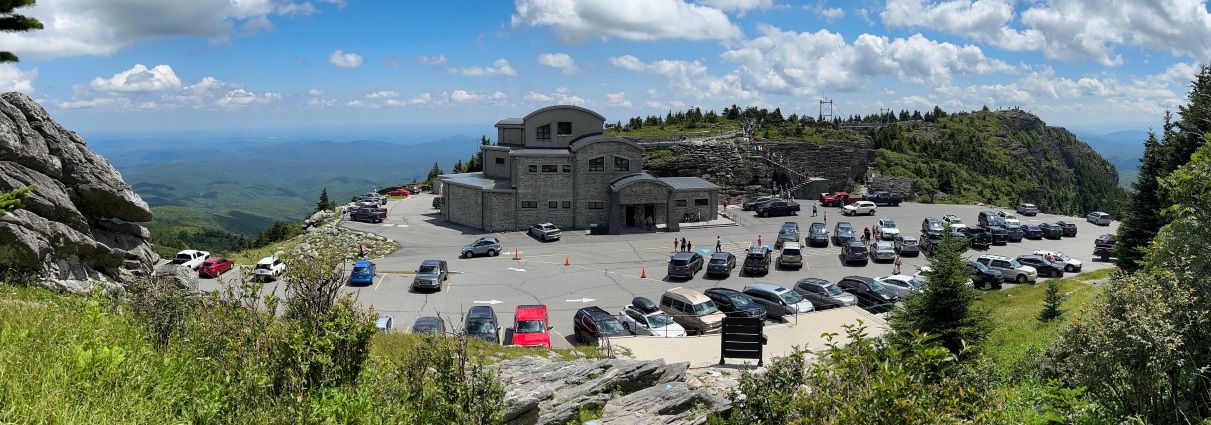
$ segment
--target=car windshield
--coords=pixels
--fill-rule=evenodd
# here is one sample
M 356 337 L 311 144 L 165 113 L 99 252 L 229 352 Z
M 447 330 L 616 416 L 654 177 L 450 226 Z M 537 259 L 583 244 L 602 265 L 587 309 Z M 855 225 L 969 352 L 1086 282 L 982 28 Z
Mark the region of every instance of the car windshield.
M 651 328 L 659 328 L 668 326 L 673 323 L 672 319 L 666 314 L 662 312 L 658 312 L 646 316 L 647 322 Z
M 545 331 L 545 327 L 542 320 L 525 320 L 519 321 L 515 329 L 515 333 L 534 333 L 541 332 Z
M 911 278 L 906 281 L 903 282 L 905 282 L 910 286 L 914 288 L 918 288 L 922 286 L 924 282 L 920 280 L 915 278 Z
M 481 321 L 477 320 L 468 322 L 466 332 L 473 334 L 491 334 L 496 332 L 495 326 L 491 323 L 486 321 Z
M 877 281 L 871 281 L 869 284 L 870 289 L 874 291 L 881 292 L 885 290 L 885 286 L 880 283 Z
M 1003 218 L 1008 219 L 1016 219 L 1016 217 L 1014 214 L 1010 213 L 1005 213 L 1003 217 Z
M 851 245 L 851 251 L 855 252 L 856 253 L 866 252 L 867 251 L 865 247 L 864 246 L 856 245 Z
M 1010 260 L 1009 262 L 1012 267 L 1015 268 L 1021 268 L 1022 266 L 1022 264 L 1016 260 Z
M 989 271 L 988 270 L 988 269 L 983 263 L 975 262 L 970 262 L 969 264 L 973 265 L 975 267 L 979 270 L 983 272 Z
M 917 240 L 914 238 L 906 238 L 908 237 L 901 239 L 902 244 L 907 245 L 913 245 L 917 243 Z
M 949 220 L 951 224 L 963 224 L 963 222 L 961 219 L 957 218 L 953 218 Z
M 710 262 L 711 265 L 724 265 L 727 263 L 727 259 L 717 258 L 713 258 Z
M 837 296 L 842 294 L 843 292 L 838 286 L 832 283 L 822 286 L 830 296 Z
M 883 228 L 888 229 L 895 229 L 897 228 L 895 223 L 893 222 L 885 222 Z
M 752 300 L 746 296 L 732 296 L 730 298 L 734 306 L 738 308 L 746 307 L 753 304 Z
M 876 250 L 879 251 L 894 251 L 894 249 L 890 243 L 886 242 L 880 242 L 876 244 Z
M 255 267 L 255 269 L 262 270 L 267 270 L 271 268 L 271 265 L 267 263 L 258 263 Z
M 418 270 L 418 274 L 435 274 L 437 271 L 437 267 L 432 265 L 427 265 L 429 266 L 421 266 Z
M 670 261 L 670 264 L 674 266 L 684 266 L 688 263 L 686 260 L 678 259 L 674 259 Z
M 804 301 L 803 297 L 797 293 L 792 291 L 785 291 L 779 295 L 781 299 L 785 302 L 790 305 L 796 304 Z
M 713 301 L 708 301 L 694 305 L 695 314 L 700 316 L 712 314 L 718 312 L 718 308 Z
M 357 274 L 362 274 L 369 273 L 369 267 L 354 267 L 352 271 L 352 273 Z
M 793 255 L 791 256 L 801 255 L 800 251 L 799 249 L 789 248 L 785 248 L 787 249 L 783 249 L 782 254 L 785 255 Z
M 847 225 L 839 225 L 838 227 L 838 231 L 843 232 L 850 232 L 852 231 L 852 227 L 850 225 L 846 224 Z
M 825 228 L 824 227 L 823 225 L 812 225 L 810 229 L 810 231 L 814 233 L 819 232 L 823 232 Z
M 598 323 L 600 332 L 605 335 L 612 336 L 622 336 L 629 335 L 629 332 L 623 327 L 619 321 L 615 320 L 600 320 Z
M 931 221 L 929 222 L 928 223 L 928 228 L 930 229 L 937 230 L 941 230 L 943 226 L 940 222 L 935 221 Z
M 1059 261 L 1063 261 L 1065 262 L 1070 260 L 1071 258 L 1063 253 L 1061 252 L 1057 252 L 1053 253 L 1053 258 L 1055 258 L 1059 260 Z

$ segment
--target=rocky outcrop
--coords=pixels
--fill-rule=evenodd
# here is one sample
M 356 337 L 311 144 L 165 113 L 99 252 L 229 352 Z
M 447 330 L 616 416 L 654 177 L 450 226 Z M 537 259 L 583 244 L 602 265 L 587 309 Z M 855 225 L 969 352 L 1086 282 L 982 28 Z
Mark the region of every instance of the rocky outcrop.
M 604 411 L 600 423 L 619 424 L 681 424 L 704 423 L 708 412 L 721 411 L 729 405 L 728 401 L 702 388 L 691 388 L 685 383 L 688 363 L 666 364 L 662 360 L 648 361 L 618 359 L 555 361 L 549 358 L 529 356 L 505 361 L 492 366 L 507 389 L 506 400 L 507 406 L 503 421 L 507 424 L 566 424 L 582 409 Z
M 147 204 L 122 180 L 121 176 L 103 157 L 89 149 L 81 137 L 57 124 L 38 103 L 21 93 L 0 94 L 0 192 L 35 184 L 22 209 L 0 216 L 0 268 L 31 273 L 43 284 L 51 288 L 73 291 L 87 291 L 97 285 L 112 286 L 128 280 L 137 274 L 148 273 L 158 258 L 151 248 L 148 230 L 131 222 L 149 222 L 152 217 Z

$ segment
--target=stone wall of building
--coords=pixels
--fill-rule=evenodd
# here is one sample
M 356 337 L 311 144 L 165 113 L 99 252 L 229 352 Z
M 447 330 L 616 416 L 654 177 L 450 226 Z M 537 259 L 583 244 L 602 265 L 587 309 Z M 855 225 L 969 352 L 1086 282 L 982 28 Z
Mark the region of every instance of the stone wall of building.
M 672 216 L 674 220 L 679 220 L 687 214 L 701 214 L 701 221 L 708 221 L 716 219 L 718 208 L 715 206 L 720 204 L 717 192 L 713 194 L 709 191 L 677 191 L 673 193 Z M 706 205 L 699 205 L 697 201 L 705 198 Z
M 573 171 L 575 166 L 570 155 L 560 156 L 545 156 L 513 156 L 518 178 L 513 182 L 517 190 L 516 219 L 518 223 L 528 225 L 536 223 L 550 222 L 561 228 L 572 228 L 574 223 L 573 204 Z M 544 166 L 556 166 L 556 172 L 550 173 L 542 171 Z M 523 203 L 532 201 L 537 204 L 532 207 L 523 207 Z M 537 172 L 530 172 L 530 166 L 537 166 Z M 553 201 L 555 208 L 550 208 Z
M 461 185 L 446 183 L 444 187 L 443 202 L 443 214 L 447 220 L 459 224 L 479 229 L 483 229 L 483 207 L 480 189 Z
M 640 172 L 643 168 L 643 149 L 631 143 L 622 141 L 603 141 L 588 144 L 578 148 L 575 153 L 575 196 L 574 203 L 576 211 L 573 228 L 588 228 L 591 223 L 611 223 L 608 209 L 611 198 L 610 183 L 620 177 Z M 614 171 L 614 157 L 622 157 L 630 160 L 630 169 L 626 171 Z M 604 158 L 605 166 L 604 171 L 589 171 L 589 159 Z M 604 209 L 589 209 L 589 202 L 600 202 L 606 205 Z
M 483 193 L 485 225 L 484 230 L 488 232 L 507 230 L 518 230 L 528 227 L 529 223 L 524 223 L 518 222 L 517 212 L 518 204 L 515 193 L 505 192 L 493 192 L 487 191 Z

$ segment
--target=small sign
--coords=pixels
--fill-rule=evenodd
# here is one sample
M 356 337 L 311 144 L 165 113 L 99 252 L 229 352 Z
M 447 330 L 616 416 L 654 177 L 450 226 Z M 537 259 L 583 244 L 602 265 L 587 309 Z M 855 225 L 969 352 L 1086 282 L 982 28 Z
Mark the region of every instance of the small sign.
M 723 321 L 721 339 L 721 352 L 720 365 L 725 364 L 726 358 L 747 359 L 758 359 L 758 366 L 763 366 L 763 348 L 767 340 L 763 332 L 764 322 L 761 318 L 741 317 L 725 317 Z

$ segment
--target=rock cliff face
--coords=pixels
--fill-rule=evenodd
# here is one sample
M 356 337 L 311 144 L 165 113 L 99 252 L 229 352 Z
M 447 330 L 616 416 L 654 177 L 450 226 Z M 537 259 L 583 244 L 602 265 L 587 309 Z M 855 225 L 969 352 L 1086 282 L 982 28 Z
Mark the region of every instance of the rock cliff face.
M 147 204 L 123 181 L 120 174 L 101 156 L 89 149 L 81 137 L 57 124 L 38 103 L 21 93 L 0 94 L 0 191 L 8 191 L 33 184 L 37 185 L 24 202 L 25 208 L 0 216 L 0 271 L 32 272 L 41 283 L 51 288 L 73 291 L 86 291 L 97 285 L 116 285 L 138 273 L 147 273 L 158 259 L 148 242 L 149 234 L 144 227 L 130 223 L 151 221 L 152 216 Z

